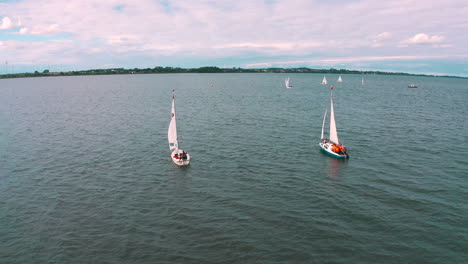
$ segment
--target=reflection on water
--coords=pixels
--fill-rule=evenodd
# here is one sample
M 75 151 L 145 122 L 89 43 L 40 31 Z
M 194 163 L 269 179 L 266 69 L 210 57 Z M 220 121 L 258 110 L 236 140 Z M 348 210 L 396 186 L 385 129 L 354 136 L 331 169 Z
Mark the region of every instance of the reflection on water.
M 330 158 L 326 161 L 327 163 L 327 167 L 328 177 L 332 179 L 338 179 L 341 174 L 342 174 L 344 169 L 346 168 L 348 161 L 348 159 L 342 159 Z
M 338 159 L 329 157 L 325 157 L 327 158 L 323 160 L 326 165 L 327 178 L 326 182 L 325 187 L 328 193 L 335 194 L 336 188 L 336 186 L 344 175 L 344 171 L 345 171 L 348 163 L 348 159 Z

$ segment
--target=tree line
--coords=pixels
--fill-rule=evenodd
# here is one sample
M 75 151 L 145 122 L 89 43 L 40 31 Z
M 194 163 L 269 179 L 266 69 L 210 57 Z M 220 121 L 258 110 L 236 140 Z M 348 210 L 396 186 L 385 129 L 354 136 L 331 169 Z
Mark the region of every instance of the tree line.
M 236 67 L 228 68 L 221 68 L 214 66 L 207 66 L 196 68 L 164 67 L 157 66 L 153 68 L 138 68 L 130 69 L 120 68 L 98 69 L 82 70 L 78 71 L 56 72 L 51 72 L 47 69 L 40 72 L 36 71 L 32 73 L 24 73 L 6 74 L 0 75 L 0 78 L 16 78 L 33 77 L 56 76 L 66 76 L 89 75 L 101 75 L 124 74 L 147 74 L 170 73 L 309 73 L 332 74 L 370 74 L 391 75 L 426 76 L 433 76 L 435 75 L 413 74 L 398 72 L 364 71 L 341 69 L 336 69 L 332 68 L 328 69 L 313 69 L 305 67 L 291 68 L 281 68 L 277 67 L 267 68 L 255 68 L 257 69 Z M 441 77 L 457 77 L 455 76 L 438 76 Z

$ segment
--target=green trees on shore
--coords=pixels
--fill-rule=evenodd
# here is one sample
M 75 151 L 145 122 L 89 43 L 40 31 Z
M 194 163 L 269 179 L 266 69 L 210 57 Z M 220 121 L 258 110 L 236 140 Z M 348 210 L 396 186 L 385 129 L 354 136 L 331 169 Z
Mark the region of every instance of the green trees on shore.
M 340 69 L 312 69 L 304 67 L 294 68 L 270 68 L 246 69 L 237 67 L 229 68 L 221 68 L 214 66 L 208 66 L 196 68 L 164 67 L 158 66 L 157 67 L 141 69 L 137 68 L 131 69 L 120 68 L 100 69 L 94 69 L 77 71 L 61 72 L 51 72 L 47 69 L 41 72 L 36 71 L 33 73 L 26 73 L 4 74 L 0 75 L 0 79 L 5 78 L 43 77 L 46 76 L 67 76 L 90 75 L 101 75 L 124 74 L 150 74 L 173 73 L 310 73 L 333 74 L 371 74 L 394 75 L 406 75 L 431 76 L 433 75 L 412 74 L 397 72 L 364 71 Z

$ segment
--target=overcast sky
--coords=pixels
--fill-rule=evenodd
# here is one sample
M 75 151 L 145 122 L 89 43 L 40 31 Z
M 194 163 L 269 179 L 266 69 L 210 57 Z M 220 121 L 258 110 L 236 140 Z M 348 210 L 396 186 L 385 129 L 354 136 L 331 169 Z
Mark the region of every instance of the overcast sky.
M 152 68 L 156 66 L 189 67 L 211 66 L 228 67 L 298 67 L 373 70 L 468 76 L 468 0 L 392 0 L 388 1 L 364 0 L 159 0 L 0 0 L 0 73 L 10 72 L 41 71 L 49 67 L 52 71 L 80 69 L 121 67 L 128 68 Z

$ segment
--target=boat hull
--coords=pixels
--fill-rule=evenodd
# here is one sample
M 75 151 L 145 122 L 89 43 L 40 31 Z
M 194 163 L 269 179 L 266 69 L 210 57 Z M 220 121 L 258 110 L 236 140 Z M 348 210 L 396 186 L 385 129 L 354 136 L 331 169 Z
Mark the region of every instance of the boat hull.
M 190 156 L 187 152 L 187 155 L 186 153 L 187 159 L 179 159 L 174 157 L 175 154 L 180 154 L 184 151 L 179 149 L 179 150 L 172 152 L 171 157 L 171 158 L 174 164 L 176 164 L 178 166 L 185 166 L 190 164 Z
M 328 155 L 338 159 L 345 159 L 349 158 L 349 155 L 347 154 L 337 153 L 332 150 L 332 147 L 330 143 L 324 143 L 322 142 L 318 144 L 321 148 L 322 152 L 326 153 Z

